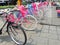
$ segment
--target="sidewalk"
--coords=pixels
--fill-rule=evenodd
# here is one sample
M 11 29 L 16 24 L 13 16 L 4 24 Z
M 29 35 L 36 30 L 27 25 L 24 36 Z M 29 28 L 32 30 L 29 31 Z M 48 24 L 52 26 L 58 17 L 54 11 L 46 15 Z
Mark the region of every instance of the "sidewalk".
M 35 31 L 26 31 L 27 37 L 28 41 L 27 39 L 27 44 L 25 45 L 60 45 L 60 26 L 55 26 L 43 25 L 38 24 L 37 29 L 36 27 Z M 5 34 L 0 35 L 0 45 L 16 45 L 9 37 L 7 33 L 3 33 Z
M 42 19 L 41 22 L 43 24 L 47 24 L 49 25 L 45 25 L 38 24 L 36 29 L 34 30 L 36 31 L 25 31 L 27 35 L 27 41 L 26 45 L 60 45 L 60 18 L 57 18 L 57 14 L 56 16 L 54 12 L 53 15 L 51 18 L 47 17 L 45 17 L 43 21 Z M 5 32 L 1 35 L 0 36 L 0 45 L 16 45 L 10 38 L 8 34 Z M 6 29 L 3 29 L 4 32 Z M 1 19 L 0 21 L 1 23 Z M 1 25 L 0 24 L 0 26 L 1 26 Z M 59 25 L 59 26 L 58 27 L 58 25 Z
M 55 7 L 51 7 L 53 8 L 48 8 L 48 10 L 46 14 L 43 18 L 45 19 L 41 20 L 41 23 L 44 24 L 55 25 L 60 26 L 60 18 L 58 18 L 57 13 Z
M 43 20 L 41 20 L 41 24 L 51 25 L 60 26 L 60 18 L 47 18 Z

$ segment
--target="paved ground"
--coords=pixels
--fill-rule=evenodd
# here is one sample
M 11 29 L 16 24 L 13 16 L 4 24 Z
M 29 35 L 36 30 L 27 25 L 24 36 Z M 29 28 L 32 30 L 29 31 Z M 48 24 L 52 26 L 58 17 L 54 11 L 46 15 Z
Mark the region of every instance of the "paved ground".
M 48 10 L 44 16 L 42 21 L 41 19 L 41 23 L 46 24 L 55 25 L 59 25 L 60 27 L 60 18 L 58 18 L 58 15 L 56 11 L 56 7 L 51 7 L 50 9 L 50 7 L 46 10 Z
M 37 29 L 36 27 L 35 31 L 26 31 L 28 41 L 27 41 L 26 45 L 60 45 L 60 26 L 57 26 L 60 24 L 59 21 L 60 23 L 60 19 L 53 16 L 55 18 L 45 18 L 45 20 L 43 20 L 43 23 L 46 24 L 53 24 L 56 26 L 49 25 L 45 25 L 38 24 Z M 7 33 L 3 32 L 2 36 L 1 34 L 0 37 L 0 45 L 17 45 L 13 42 L 12 42 Z M 2 25 L 3 24 L 0 25 L 1 27 Z M 6 30 L 5 28 L 4 31 Z M 47 19 L 48 19 L 48 20 L 47 21 Z M 51 20 L 52 20 L 52 21 L 51 22 Z M 54 23 L 52 23 L 52 22 L 53 22 Z M 55 24 L 56 24 L 56 25 L 55 25 Z M 58 25 L 57 25 L 57 24 L 58 24 Z
M 60 26 L 55 26 L 43 25 L 38 24 L 38 26 L 35 31 L 26 31 L 27 36 L 28 40 L 26 45 L 60 45 Z M 0 34 L 0 45 L 17 45 L 13 43 L 15 42 L 12 42 L 7 33 L 4 32 L 1 36 Z
M 30 40 L 31 42 L 30 42 L 30 45 L 60 45 L 60 27 L 59 26 L 38 25 L 39 27 L 37 27 L 37 29 L 33 32 L 31 31 L 31 32 L 28 31 L 27 35 L 28 35 L 28 38 L 30 36 L 30 39 L 28 39 L 28 42 Z M 40 28 L 40 27 L 42 27 Z M 31 40 L 32 40 L 32 41 Z M 28 45 L 29 45 L 29 44 Z

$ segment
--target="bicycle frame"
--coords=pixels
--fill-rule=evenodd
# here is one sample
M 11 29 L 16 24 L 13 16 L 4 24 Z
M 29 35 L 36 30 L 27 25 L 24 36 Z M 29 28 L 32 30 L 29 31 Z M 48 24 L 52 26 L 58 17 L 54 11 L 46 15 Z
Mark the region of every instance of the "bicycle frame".
M 5 27 L 6 24 L 7 24 L 7 27 L 6 28 L 7 28 L 7 30 L 6 30 L 8 32 L 8 27 L 9 27 L 9 25 L 12 25 L 14 22 L 13 21 L 11 22 L 11 21 L 9 21 L 10 18 L 8 17 L 12 15 L 3 15 L 5 18 L 6 21 L 3 26 L 1 27 L 0 32 L 2 32 L 2 29 Z M 7 23 L 8 23 L 8 24 Z
M 30 10 L 27 8 L 26 8 L 22 5 L 20 6 L 18 6 L 19 12 L 19 14 L 17 16 L 16 14 L 17 20 L 16 22 L 18 22 L 22 20 L 22 19 L 26 21 L 27 22 L 29 21 L 25 19 L 24 19 L 27 15 L 31 15 L 32 14 Z M 9 15 L 9 17 L 10 17 L 10 16 Z

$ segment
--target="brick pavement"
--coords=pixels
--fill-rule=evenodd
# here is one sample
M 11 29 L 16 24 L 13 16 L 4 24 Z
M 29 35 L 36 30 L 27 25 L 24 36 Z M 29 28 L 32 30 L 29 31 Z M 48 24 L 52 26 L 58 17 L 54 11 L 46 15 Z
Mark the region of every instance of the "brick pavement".
M 60 20 L 58 17 L 57 19 L 55 15 L 55 17 L 53 16 L 55 18 L 44 18 L 47 20 L 43 20 L 42 23 L 46 24 L 44 23 L 49 24 L 54 24 L 56 26 L 46 25 L 42 25 L 38 24 L 37 29 L 36 27 L 35 31 L 26 31 L 27 37 L 28 41 L 27 39 L 27 44 L 25 45 L 60 45 L 60 26 L 58 26 L 60 23 L 59 24 Z M 1 36 L 0 34 L 0 45 L 17 45 L 13 42 L 12 42 L 7 33 L 4 32 Z M 1 25 L 0 24 L 0 26 L 1 26 Z M 4 30 L 5 30 L 5 29 L 4 28 Z
M 59 25 L 60 27 L 60 18 L 58 18 L 57 11 L 56 12 L 56 7 L 52 6 L 52 7 L 47 8 L 48 10 L 44 16 L 42 21 L 41 19 L 41 23 L 44 24 L 56 25 L 57 27 Z
M 38 24 L 38 26 L 35 31 L 26 31 L 28 40 L 26 45 L 60 45 L 60 26 L 55 26 L 43 25 Z M 4 34 L 0 35 L 0 45 L 17 45 L 13 43 L 15 42 L 12 42 L 7 33 L 2 33 Z

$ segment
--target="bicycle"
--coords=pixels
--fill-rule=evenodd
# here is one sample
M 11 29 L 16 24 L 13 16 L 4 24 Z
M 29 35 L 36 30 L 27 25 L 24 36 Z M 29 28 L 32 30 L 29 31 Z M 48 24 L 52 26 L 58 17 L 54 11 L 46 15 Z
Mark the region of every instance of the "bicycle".
M 35 13 L 38 13 L 36 14 L 33 13 L 35 17 L 39 17 L 37 19 L 39 22 L 40 24 L 41 20 L 43 20 L 45 17 L 46 13 L 48 10 L 47 11 L 48 4 L 49 3 L 45 1 L 45 2 L 33 3 L 32 5 L 34 9 L 34 11 L 37 10 Z M 37 15 L 39 16 L 36 16 Z
M 3 18 L 1 18 L 2 20 L 4 18 L 6 19 L 6 22 L 5 23 L 3 23 L 3 26 L 0 28 L 0 34 L 2 34 L 2 31 L 3 29 L 6 26 L 6 28 L 7 30 L 6 31 L 14 43 L 15 42 L 17 45 L 25 45 L 27 41 L 27 37 L 25 32 L 24 29 L 21 27 L 21 23 L 19 27 L 18 25 L 10 20 L 10 18 L 8 18 L 8 14 L 9 16 L 13 15 L 12 13 L 9 12 L 9 13 L 4 12 L 0 17 L 3 17 Z M 17 26 L 17 29 L 16 26 Z M 1 24 L 1 23 L 0 23 Z M 1 26 L 1 25 L 0 25 Z M 7 25 L 7 26 L 6 26 Z
M 34 16 L 37 20 L 39 23 L 43 15 L 43 11 L 40 9 L 39 9 L 37 4 L 35 3 L 31 3 L 33 4 L 27 4 L 28 9 L 30 14 Z
M 13 13 L 17 19 L 18 16 L 20 18 L 18 20 L 19 22 L 17 23 L 21 22 L 22 28 L 23 28 L 27 30 L 34 30 L 37 26 L 37 19 L 35 17 L 28 13 L 28 9 L 23 6 L 25 5 L 22 5 L 17 7 L 19 10 L 17 10 L 13 11 Z M 21 16 L 19 16 L 19 15 L 20 15 Z

